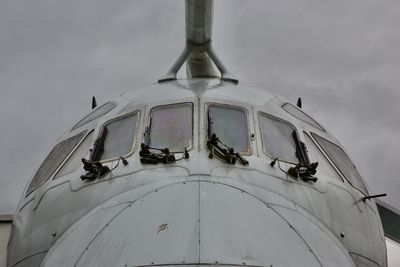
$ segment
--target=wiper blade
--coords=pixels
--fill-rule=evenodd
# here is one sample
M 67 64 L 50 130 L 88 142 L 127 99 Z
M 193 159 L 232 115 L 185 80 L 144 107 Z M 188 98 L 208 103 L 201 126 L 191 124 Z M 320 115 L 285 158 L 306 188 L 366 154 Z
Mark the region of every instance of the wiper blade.
M 293 177 L 297 179 L 300 178 L 304 181 L 309 182 L 307 181 L 311 181 L 315 183 L 318 179 L 319 178 L 314 177 L 318 164 L 318 162 L 312 163 L 310 161 L 307 153 L 307 149 L 304 143 L 299 140 L 297 134 L 295 130 L 293 130 L 292 135 L 294 141 L 296 146 L 296 157 L 298 158 L 299 162 L 296 166 L 288 168 L 288 174 Z
M 177 152 L 179 153 L 183 153 L 183 157 L 179 159 L 176 159 L 174 154 L 171 154 L 168 148 L 164 148 L 162 149 L 150 147 L 142 142 L 141 147 L 141 149 L 139 153 L 140 157 L 140 160 L 142 164 L 155 164 L 162 163 L 167 164 L 175 162 L 184 158 L 187 159 L 189 158 L 189 154 L 186 148 L 185 148 L 184 152 Z M 159 153 L 155 153 L 150 150 L 154 150 L 159 151 Z
M 107 127 L 104 127 L 99 138 L 97 138 L 94 144 L 94 147 L 90 157 L 90 161 L 96 162 L 100 160 L 102 155 L 104 151 L 104 145 L 106 137 L 107 137 L 108 131 Z
M 210 151 L 209 158 L 213 158 L 215 156 L 214 155 L 224 162 L 230 164 L 235 164 L 238 159 L 240 163 L 244 165 L 248 165 L 250 163 L 240 155 L 240 153 L 234 151 L 234 149 L 226 145 L 219 140 L 219 139 L 214 132 L 211 136 L 210 140 L 207 141 L 207 147 Z M 225 148 L 221 147 L 219 144 L 223 145 Z
M 107 127 L 104 127 L 99 138 L 97 138 L 94 144 L 93 150 L 91 152 L 90 158 L 89 160 L 82 158 L 83 167 L 86 172 L 84 175 L 81 175 L 81 179 L 84 180 L 93 180 L 97 178 L 99 178 L 110 172 L 110 170 L 108 166 L 104 166 L 99 162 L 104 151 L 104 145 L 106 137 L 107 137 L 108 131 Z
M 297 134 L 295 130 L 293 130 L 292 135 L 296 148 L 296 156 L 301 164 L 309 164 L 309 159 L 307 153 L 306 154 L 305 144 L 299 140 Z

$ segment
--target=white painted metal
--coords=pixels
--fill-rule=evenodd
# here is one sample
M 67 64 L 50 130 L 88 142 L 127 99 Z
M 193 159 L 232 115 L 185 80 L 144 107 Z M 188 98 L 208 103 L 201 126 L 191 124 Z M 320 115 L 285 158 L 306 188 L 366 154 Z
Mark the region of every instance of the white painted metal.
M 190 42 L 194 44 L 199 45 L 203 44 L 211 40 L 212 31 L 213 9 L 213 0 L 186 0 L 185 7 L 186 16 L 185 14 L 186 22 L 186 37 Z
M 186 20 L 186 44 L 183 50 L 175 62 L 171 67 L 167 74 L 160 78 L 159 83 L 176 79 L 176 75 L 186 59 L 186 69 L 188 78 L 196 78 L 203 77 L 210 78 L 221 77 L 222 80 L 231 81 L 237 83 L 238 81 L 225 67 L 216 54 L 212 47 L 211 35 L 212 31 L 212 24 L 213 4 L 213 0 L 186 0 L 185 4 Z
M 213 12 L 213 0 L 186 0 L 185 4 L 186 22 L 186 38 L 189 45 L 198 46 L 211 43 Z M 219 77 L 220 74 L 206 50 L 208 50 L 203 48 L 191 52 L 187 59 L 187 74 L 189 78 L 198 77 Z

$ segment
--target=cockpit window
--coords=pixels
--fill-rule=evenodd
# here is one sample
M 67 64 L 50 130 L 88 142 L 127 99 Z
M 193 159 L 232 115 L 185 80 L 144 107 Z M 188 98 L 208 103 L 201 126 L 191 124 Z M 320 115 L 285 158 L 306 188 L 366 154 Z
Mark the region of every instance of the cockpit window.
M 77 170 L 82 164 L 81 158 L 86 158 L 86 157 L 89 153 L 90 146 L 93 140 L 92 141 L 93 136 L 93 132 L 92 130 L 83 140 L 64 164 L 53 179 L 56 179 L 68 174 L 69 174 Z
M 307 146 L 308 154 L 311 162 L 318 162 L 317 176 L 321 173 L 325 174 L 326 176 L 331 177 L 342 182 L 343 182 L 342 178 L 340 176 L 328 160 L 322 153 L 321 151 L 312 140 L 308 135 L 308 134 L 304 133 L 306 146 Z
M 109 122 L 103 126 L 102 133 L 106 132 L 103 147 L 103 151 L 101 155 L 101 160 L 106 160 L 118 158 L 122 156 L 125 156 L 131 152 L 133 148 L 134 142 L 136 136 L 138 124 L 138 111 L 115 119 Z
M 102 116 L 109 112 L 113 109 L 115 108 L 115 104 L 111 103 L 113 102 L 109 102 L 107 103 L 106 103 L 94 110 L 78 122 L 71 130 L 71 131 L 76 129 L 81 126 Z
M 331 142 L 316 134 L 311 133 L 313 137 L 325 152 L 334 164 L 352 186 L 360 191 L 365 194 L 368 194 L 366 187 L 359 173 L 354 165 L 350 159 L 344 151 L 337 145 Z
M 168 148 L 171 153 L 176 152 L 182 152 L 185 148 L 189 149 L 192 147 L 193 125 L 193 103 L 178 103 L 180 104 L 175 104 L 159 106 L 152 108 L 150 114 L 150 147 L 157 148 Z
M 263 149 L 266 154 L 272 158 L 278 158 L 279 160 L 296 163 L 299 161 L 296 155 L 296 145 L 295 141 L 293 137 L 293 132 L 295 132 L 295 127 L 288 122 L 264 113 L 260 112 L 259 114 L 261 129 Z
M 216 135 L 222 143 L 238 152 L 249 152 L 249 141 L 247 120 L 247 116 L 246 112 L 243 108 L 226 105 L 215 104 L 211 104 L 208 109 L 209 123 L 208 131 L 209 139 L 213 133 Z
M 66 158 L 83 137 L 86 131 L 83 131 L 57 144 L 51 151 L 41 165 L 37 171 L 33 179 L 28 188 L 26 196 L 28 195 L 47 181 L 60 165 Z
M 293 116 L 322 131 L 324 131 L 323 127 L 321 126 L 313 119 L 308 115 L 298 108 L 289 103 L 287 103 L 282 106 L 282 107 L 284 110 Z

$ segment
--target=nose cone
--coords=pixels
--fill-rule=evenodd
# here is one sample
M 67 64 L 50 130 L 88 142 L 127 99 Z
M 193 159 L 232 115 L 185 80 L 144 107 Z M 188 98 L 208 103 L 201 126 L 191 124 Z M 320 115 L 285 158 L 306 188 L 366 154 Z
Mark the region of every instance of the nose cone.
M 195 264 L 216 265 L 290 266 L 354 266 L 349 258 L 321 229 L 309 222 L 310 226 L 290 224 L 286 217 L 296 217 L 296 212 L 287 210 L 283 216 L 273 208 L 247 193 L 229 186 L 207 182 L 194 181 L 190 182 L 173 184 L 148 193 L 141 198 L 128 203 L 100 208 L 78 222 L 57 241 L 46 257 L 42 266 L 97 266 L 146 266 L 169 265 L 191 265 Z

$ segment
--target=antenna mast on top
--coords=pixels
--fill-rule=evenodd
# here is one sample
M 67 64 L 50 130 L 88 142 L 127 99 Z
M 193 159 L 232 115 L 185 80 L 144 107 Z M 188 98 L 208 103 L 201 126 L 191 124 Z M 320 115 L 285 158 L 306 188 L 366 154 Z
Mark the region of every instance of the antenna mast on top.
M 165 75 L 158 80 L 160 82 L 175 80 L 177 73 L 186 60 L 186 69 L 188 78 L 195 78 L 199 77 L 206 78 L 212 78 L 219 77 L 223 80 L 237 83 L 238 81 L 223 65 L 212 48 L 211 34 L 212 36 L 213 4 L 213 0 L 185 0 L 186 44 L 184 49 L 166 75 Z

